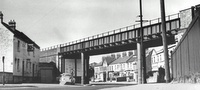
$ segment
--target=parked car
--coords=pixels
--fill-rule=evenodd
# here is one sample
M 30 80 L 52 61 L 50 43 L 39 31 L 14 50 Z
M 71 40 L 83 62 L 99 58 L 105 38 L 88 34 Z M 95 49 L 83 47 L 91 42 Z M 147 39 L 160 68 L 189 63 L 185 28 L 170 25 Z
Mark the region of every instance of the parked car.
M 74 85 L 75 83 L 75 78 L 71 75 L 66 73 L 62 73 L 64 74 L 61 74 L 60 80 L 58 81 L 60 81 L 60 85 L 70 84 Z

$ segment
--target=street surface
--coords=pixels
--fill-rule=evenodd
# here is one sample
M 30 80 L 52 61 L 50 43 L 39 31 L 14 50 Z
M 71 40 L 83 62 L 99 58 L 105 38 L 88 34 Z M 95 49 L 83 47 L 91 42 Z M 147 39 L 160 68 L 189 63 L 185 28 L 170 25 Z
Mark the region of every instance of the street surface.
M 115 85 L 113 84 L 115 83 L 109 83 L 111 84 L 105 83 L 107 84 L 102 83 L 100 83 L 97 85 L 89 85 L 83 86 L 79 84 L 75 85 L 68 85 L 50 84 L 41 84 L 37 83 L 39 84 L 8 84 L 4 86 L 2 85 L 0 85 L 0 90 L 200 90 L 200 84 L 182 83 L 154 83 L 135 85 L 137 84 L 130 85 L 132 84 L 127 85 L 123 83 L 120 85 L 119 83 Z
M 113 88 L 116 87 L 114 88 L 120 87 L 127 86 L 129 85 L 88 85 L 84 86 L 80 85 L 67 85 L 51 84 L 24 84 L 26 85 L 22 84 L 24 85 L 16 85 L 14 86 L 10 85 L 4 86 L 0 86 L 0 90 L 97 90 L 109 88 Z

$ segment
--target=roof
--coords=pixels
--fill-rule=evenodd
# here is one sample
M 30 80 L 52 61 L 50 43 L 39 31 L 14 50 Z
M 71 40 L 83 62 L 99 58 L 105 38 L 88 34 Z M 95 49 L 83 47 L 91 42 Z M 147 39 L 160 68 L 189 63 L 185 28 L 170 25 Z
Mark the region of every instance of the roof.
M 102 65 L 102 61 L 98 63 L 93 67 L 103 66 Z
M 153 48 L 148 54 L 146 57 L 146 72 L 148 72 L 152 70 L 152 67 L 151 64 L 152 66 L 151 61 L 151 57 L 153 53 L 153 51 L 155 51 Z
M 133 56 L 132 54 L 131 56 L 129 56 L 121 57 L 117 59 L 110 64 L 113 64 L 124 63 L 131 59 Z
M 130 55 L 130 59 L 126 62 L 132 62 L 137 61 L 137 56 L 132 55 L 131 57 Z
M 112 63 L 112 62 L 116 60 L 112 58 L 108 58 L 106 59 L 105 59 L 108 65 Z
M 12 30 L 9 25 L 3 22 L 1 22 L 4 26 L 14 34 L 14 37 L 16 37 L 20 39 L 29 44 L 33 44 L 36 48 L 40 49 L 40 47 L 33 41 L 27 36 L 22 32 L 19 31 L 15 29 L 16 30 Z
M 98 63 L 94 62 L 89 64 L 91 65 L 89 66 L 93 67 L 97 66 Z

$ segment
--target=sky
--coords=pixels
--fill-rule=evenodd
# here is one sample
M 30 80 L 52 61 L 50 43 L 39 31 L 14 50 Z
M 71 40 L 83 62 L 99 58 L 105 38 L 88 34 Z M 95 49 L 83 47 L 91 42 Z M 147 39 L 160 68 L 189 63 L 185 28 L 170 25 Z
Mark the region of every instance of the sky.
M 23 32 L 39 45 L 41 49 L 60 44 L 66 43 L 84 38 L 105 32 L 117 29 L 123 27 L 135 24 L 137 23 L 135 21 L 139 19 L 137 16 L 139 15 L 139 0 L 0 0 L 0 11 L 2 11 L 4 15 L 4 22 L 8 23 L 11 19 L 16 21 L 16 27 L 19 31 Z M 166 15 L 174 14 L 179 12 L 181 10 L 189 8 L 195 5 L 200 4 L 200 0 L 165 0 L 165 5 Z M 143 19 L 147 20 L 154 19 L 160 17 L 160 0 L 142 0 L 143 8 Z

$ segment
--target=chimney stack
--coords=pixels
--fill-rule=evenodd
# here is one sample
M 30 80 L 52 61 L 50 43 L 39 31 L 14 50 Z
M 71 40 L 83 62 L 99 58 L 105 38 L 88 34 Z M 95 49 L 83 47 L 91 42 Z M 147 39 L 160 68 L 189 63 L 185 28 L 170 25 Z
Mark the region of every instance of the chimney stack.
M 0 17 L 2 23 L 3 21 L 3 14 L 0 10 Z
M 15 30 L 16 26 L 16 22 L 14 20 L 10 20 L 8 23 L 11 29 L 14 30 Z

